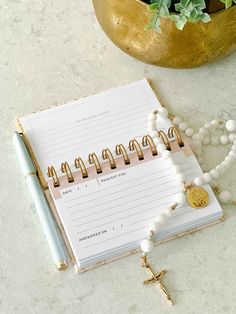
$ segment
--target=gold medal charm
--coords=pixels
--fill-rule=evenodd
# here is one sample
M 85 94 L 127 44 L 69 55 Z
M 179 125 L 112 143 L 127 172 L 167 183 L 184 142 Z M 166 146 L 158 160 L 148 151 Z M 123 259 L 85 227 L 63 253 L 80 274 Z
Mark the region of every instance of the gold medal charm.
M 209 202 L 209 195 L 207 191 L 200 187 L 189 185 L 190 186 L 186 186 L 186 197 L 188 202 L 191 207 L 199 209 L 207 206 Z

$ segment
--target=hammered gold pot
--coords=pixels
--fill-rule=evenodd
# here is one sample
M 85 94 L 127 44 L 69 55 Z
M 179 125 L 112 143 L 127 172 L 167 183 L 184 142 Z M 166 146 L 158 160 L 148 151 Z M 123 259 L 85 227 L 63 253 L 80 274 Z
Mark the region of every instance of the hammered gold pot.
M 150 16 L 145 3 L 139 0 L 93 0 L 94 9 L 98 20 L 101 26 L 110 39 L 121 49 L 130 55 L 144 62 L 160 66 L 174 68 L 188 68 L 198 66 L 212 61 L 219 57 L 225 56 L 236 48 L 236 5 L 227 10 L 220 11 L 211 15 L 212 21 L 206 24 L 201 23 L 193 24 L 188 22 L 183 31 L 177 30 L 173 22 L 168 19 L 162 19 L 161 25 L 162 33 L 158 33 L 152 30 L 144 30 L 147 24 Z

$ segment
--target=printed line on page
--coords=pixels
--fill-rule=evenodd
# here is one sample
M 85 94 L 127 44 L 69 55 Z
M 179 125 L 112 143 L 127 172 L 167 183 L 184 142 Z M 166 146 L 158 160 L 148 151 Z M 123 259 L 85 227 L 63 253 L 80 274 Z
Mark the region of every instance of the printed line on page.
M 89 248 L 90 247 L 96 246 L 102 243 L 106 242 L 110 240 L 114 240 L 113 239 L 121 237 L 134 232 L 141 230 L 145 228 L 147 228 L 147 224 L 146 226 L 140 228 L 134 229 L 128 232 L 123 233 L 119 235 L 112 237 L 109 238 L 99 242 L 88 245 L 83 247 L 83 249 Z M 175 217 L 171 217 L 168 219 L 172 219 Z M 185 213 L 181 214 L 184 215 L 184 214 Z M 187 207 L 186 205 L 185 207 Z
M 47 153 L 51 151 L 55 151 L 58 149 L 48 150 L 47 149 L 47 148 L 51 148 L 60 145 L 59 149 L 61 149 L 61 145 L 59 144 L 63 144 L 63 148 L 65 148 L 69 147 L 73 145 L 77 145 L 85 143 L 87 144 L 90 140 L 94 141 L 94 135 L 96 131 L 92 127 L 92 131 L 86 130 L 86 131 L 83 136 L 83 132 L 77 131 L 77 136 L 75 137 L 69 137 L 70 143 L 69 145 L 64 145 L 65 141 L 65 140 L 60 141 L 56 143 L 53 139 L 53 144 L 46 145 L 44 144 L 48 142 L 44 142 L 42 146 L 41 144 L 42 150 L 42 151 L 47 152 Z M 124 127 L 113 130 L 110 130 L 110 127 L 109 130 L 109 135 L 112 134 L 116 133 L 120 131 L 126 130 L 131 128 L 137 126 L 137 123 L 133 124 L 129 124 L 129 126 Z M 99 131 L 104 132 L 100 134 L 97 130 L 96 137 L 100 139 L 102 137 L 103 137 L 108 134 L 108 128 L 106 127 L 105 127 Z M 73 140 L 77 140 L 79 139 L 84 139 L 81 141 L 73 142 Z M 145 125 L 143 122 L 141 125 Z
M 153 191 L 151 194 L 147 194 L 139 198 L 135 198 L 120 204 L 113 206 L 111 207 L 113 208 L 107 208 L 100 210 L 96 210 L 96 213 L 93 212 L 88 214 L 84 216 L 80 216 L 76 218 L 72 219 L 72 221 L 74 221 L 89 217 L 90 216 L 94 216 L 94 215 L 102 212 L 107 211 L 110 209 L 113 209 L 123 205 L 129 204 L 129 203 L 146 198 L 153 195 Z M 105 203 L 101 203 L 94 206 L 83 209 L 83 211 L 85 210 L 87 211 L 91 209 L 93 209 L 99 206 L 101 206 L 105 204 L 107 204 L 107 202 L 103 202 Z M 164 192 L 173 188 L 175 188 L 179 186 L 180 185 L 175 185 L 166 189 L 156 191 L 156 193 L 159 193 Z M 120 197 L 113 200 L 111 201 L 116 201 L 125 199 L 124 198 L 132 196 L 132 195 L 129 194 L 124 196 L 122 194 Z M 147 191 L 149 191 L 152 189 L 149 187 L 147 188 L 139 191 L 135 191 L 135 193 L 139 193 Z M 173 181 L 171 180 L 171 181 L 166 182 L 164 183 L 169 183 Z M 110 201 L 109 204 L 107 205 L 110 205 Z M 154 188 L 156 188 L 155 185 Z M 143 205 L 146 203 L 142 204 Z
M 126 117 L 128 112 L 130 111 L 134 112 L 135 108 L 128 108 L 128 109 L 121 111 L 116 111 L 112 112 L 112 110 L 109 114 L 102 116 L 98 116 L 92 120 L 79 123 L 75 122 L 73 126 L 71 126 L 71 123 L 66 124 L 69 126 L 70 124 L 70 127 L 59 131 L 63 131 L 63 135 L 65 134 L 68 136 L 75 133 L 75 131 L 71 132 L 71 130 L 73 130 L 79 127 L 80 128 L 81 127 L 83 131 L 85 125 L 87 130 L 88 126 L 88 125 L 92 124 L 93 128 L 95 126 L 100 128 L 100 127 L 112 125 L 122 125 L 125 120 L 125 116 Z M 145 109 L 140 110 L 136 110 L 135 113 L 135 119 L 145 118 L 146 120 L 146 116 L 145 113 L 149 111 L 147 109 Z M 53 137 L 53 134 L 58 134 L 58 131 L 57 131 L 53 133 L 48 133 L 48 132 L 44 135 L 40 134 L 38 137 L 39 141 L 40 140 L 46 137 L 46 138 L 51 137 L 55 139 L 61 137 L 59 136 Z M 110 119 L 110 116 L 115 116 L 117 117 L 119 115 L 119 119 L 122 119 L 122 123 L 117 123 L 117 118 L 113 119 L 114 120 Z M 128 122 L 130 121 L 134 121 L 133 119 L 129 119 L 132 117 L 127 117 L 128 118 Z M 120 113 L 124 113 L 123 112 L 126 114 L 120 116 Z M 69 130 L 69 133 L 67 134 L 66 130 Z M 108 120 L 108 123 L 105 121 Z M 139 115 L 137 114 L 142 113 Z

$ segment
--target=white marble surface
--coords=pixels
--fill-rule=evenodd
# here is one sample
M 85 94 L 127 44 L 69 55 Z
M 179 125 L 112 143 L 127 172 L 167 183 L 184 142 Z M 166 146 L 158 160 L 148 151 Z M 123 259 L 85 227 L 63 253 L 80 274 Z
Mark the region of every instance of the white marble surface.
M 174 112 L 180 114 L 194 126 L 199 126 L 207 120 L 217 117 L 236 117 L 236 53 L 217 63 L 190 70 L 172 70 L 146 65 L 126 55 L 113 45 L 101 30 L 95 18 L 91 2 L 82 0 L 40 0 L 36 1 L 22 0 L 15 1 L 1 0 L 0 7 L 0 68 L 1 78 L 0 91 L 1 133 L 0 148 L 1 172 L 0 189 L 1 193 L 0 232 L 1 245 L 0 254 L 0 314 L 20 313 L 54 313 L 58 314 L 91 313 L 162 313 L 195 314 L 236 313 L 236 221 L 236 207 L 224 205 L 225 217 L 224 222 L 208 229 L 165 244 L 155 248 L 153 259 L 156 268 L 167 267 L 169 271 L 164 281 L 177 305 L 171 309 L 154 287 L 143 287 L 142 282 L 145 276 L 139 264 L 139 256 L 135 255 L 87 273 L 77 276 L 70 270 L 61 274 L 55 270 L 33 206 L 19 168 L 11 140 L 15 116 L 93 93 L 128 82 L 146 77 L 151 78 L 168 108 Z M 236 198 L 235 166 L 225 177 L 222 184 L 231 190 Z M 208 159 L 208 165 L 213 165 L 224 155 L 217 149 L 209 150 L 203 155 Z

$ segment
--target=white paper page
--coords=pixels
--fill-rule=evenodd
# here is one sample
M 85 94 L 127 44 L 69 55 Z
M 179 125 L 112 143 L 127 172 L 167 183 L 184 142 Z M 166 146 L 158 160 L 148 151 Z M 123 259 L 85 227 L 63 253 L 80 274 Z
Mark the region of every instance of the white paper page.
M 19 118 L 19 120 L 28 138 L 45 179 L 47 179 L 47 167 L 53 165 L 59 171 L 61 162 L 68 161 L 73 165 L 74 159 L 78 156 L 82 157 L 86 162 L 89 153 L 96 152 L 99 156 L 104 146 L 113 149 L 116 144 L 122 143 L 127 144 L 131 138 L 139 138 L 147 133 L 147 116 L 152 109 L 161 107 L 152 89 L 146 79 L 106 91 L 96 95 L 55 107 Z M 171 125 L 161 118 L 158 122 L 159 128 L 165 130 Z
M 117 169 L 105 174 L 101 174 L 92 179 L 87 179 L 83 182 L 74 184 L 62 183 L 60 188 L 51 188 L 60 217 L 64 223 L 65 231 L 69 235 L 70 243 L 79 266 L 82 260 L 95 258 L 101 261 L 105 252 L 114 251 L 124 247 L 124 251 L 127 251 L 127 245 L 138 242 L 146 236 L 148 225 L 155 216 L 165 209 L 177 193 L 182 189 L 176 180 L 173 170 L 162 157 L 150 157 L 140 162 L 134 155 L 131 159 L 131 166 L 125 166 L 123 162 L 117 161 Z M 205 186 L 210 196 L 210 203 L 206 208 L 200 209 L 191 208 L 187 203 L 182 208 L 178 208 L 172 217 L 163 226 L 158 235 L 162 239 L 197 226 L 197 220 L 201 226 L 202 221 L 214 216 L 214 220 L 219 219 L 223 213 L 209 186 Z M 193 155 L 186 157 L 182 150 L 174 154 L 176 160 L 185 174 L 188 182 L 202 172 Z

